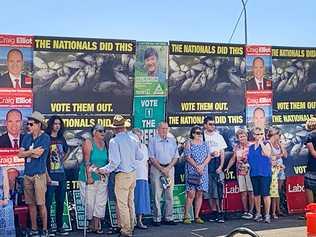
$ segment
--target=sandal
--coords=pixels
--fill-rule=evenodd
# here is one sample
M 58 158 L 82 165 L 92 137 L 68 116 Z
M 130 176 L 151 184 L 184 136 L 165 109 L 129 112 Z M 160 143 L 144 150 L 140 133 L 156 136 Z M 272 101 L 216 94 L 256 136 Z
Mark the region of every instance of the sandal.
M 183 224 L 191 224 L 191 222 L 190 217 L 184 217 L 183 222 Z
M 195 223 L 198 224 L 204 224 L 205 223 L 204 220 L 203 220 L 199 217 L 197 218 L 195 218 Z
M 97 234 L 104 234 L 104 231 L 102 229 L 98 229 L 97 231 L 96 229 L 94 233 Z
M 121 228 L 119 227 L 110 227 L 108 231 L 107 230 L 107 235 L 111 235 L 120 233 Z

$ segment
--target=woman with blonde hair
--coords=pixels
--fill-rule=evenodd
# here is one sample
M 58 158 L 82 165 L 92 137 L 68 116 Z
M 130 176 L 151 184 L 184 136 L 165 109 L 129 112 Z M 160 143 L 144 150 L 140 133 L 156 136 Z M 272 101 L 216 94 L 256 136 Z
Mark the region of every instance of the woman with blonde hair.
M 316 192 L 316 117 L 313 117 L 307 121 L 305 125 L 306 129 L 311 132 L 310 133 L 307 137 L 305 143 L 304 143 L 309 151 L 308 156 L 308 161 L 306 171 L 304 178 L 304 184 L 306 193 L 307 203 L 307 204 L 315 202 L 314 201 L 314 196 Z

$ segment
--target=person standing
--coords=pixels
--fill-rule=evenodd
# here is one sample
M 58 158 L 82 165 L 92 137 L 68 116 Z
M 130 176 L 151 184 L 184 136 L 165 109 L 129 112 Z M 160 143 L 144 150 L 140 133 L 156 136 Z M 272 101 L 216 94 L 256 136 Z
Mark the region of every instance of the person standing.
M 136 183 L 136 169 L 137 165 L 135 161 L 143 159 L 143 154 L 141 150 L 141 146 L 139 140 L 126 129 L 130 123 L 121 115 L 114 115 L 112 126 L 116 134 L 116 136 L 110 140 L 109 147 L 109 164 L 96 170 L 97 173 L 109 175 L 108 174 L 114 171 L 116 173 L 115 178 L 115 193 L 116 197 L 121 230 L 120 236 L 132 236 L 134 228 L 135 220 L 134 197 L 134 191 Z
M 306 194 L 307 204 L 316 202 L 315 201 L 314 196 L 316 192 L 316 117 L 313 117 L 307 121 L 305 125 L 306 129 L 311 132 L 310 133 L 306 139 L 305 144 L 308 150 L 308 161 L 306 171 L 304 178 L 304 184 L 306 192 Z
M 207 144 L 203 140 L 203 134 L 202 129 L 198 126 L 193 126 L 190 132 L 190 137 L 191 141 L 188 142 L 187 146 L 184 151 L 184 155 L 186 160 L 186 200 L 184 213 L 184 217 L 183 224 L 190 224 L 191 222 L 189 215 L 189 210 L 192 205 L 194 199 L 194 217 L 195 223 L 200 224 L 204 224 L 204 221 L 200 217 L 200 211 L 203 199 L 203 192 L 208 192 L 208 164 L 211 158 L 209 153 L 209 149 Z
M 208 145 L 211 156 L 211 160 L 208 165 L 209 179 L 209 188 L 208 192 L 206 196 L 208 197 L 209 201 L 209 206 L 215 210 L 211 219 L 210 220 L 211 222 L 215 221 L 220 223 L 224 223 L 223 203 L 224 187 L 224 175 L 223 171 L 224 159 L 225 159 L 224 155 L 224 151 L 227 147 L 226 143 L 222 135 L 216 131 L 215 122 L 214 118 L 210 116 L 206 116 L 204 120 L 204 137 L 205 141 Z
M 236 138 L 238 139 L 239 143 L 234 147 L 234 151 L 233 155 L 230 160 L 225 171 L 226 173 L 232 167 L 235 162 L 236 164 L 236 172 L 238 184 L 244 211 L 243 215 L 241 217 L 244 219 L 253 219 L 254 198 L 253 193 L 253 189 L 249 173 L 249 169 L 248 156 L 247 158 L 249 147 L 249 143 L 247 139 L 247 133 L 244 129 L 239 129 L 236 133 Z
M 55 236 L 52 230 L 50 212 L 53 199 L 55 199 L 56 207 L 56 215 L 57 235 L 65 236 L 69 233 L 65 231 L 63 227 L 63 219 L 64 203 L 66 196 L 66 177 L 64 168 L 63 164 L 65 156 L 68 150 L 68 146 L 64 137 L 63 136 L 64 128 L 64 124 L 62 120 L 59 116 L 52 116 L 48 121 L 48 126 L 45 132 L 50 136 L 51 142 L 49 152 L 49 156 L 47 160 L 47 168 L 48 174 L 51 180 L 54 181 L 54 186 L 52 183 L 48 185 L 46 195 L 47 220 L 49 231 L 49 236 Z
M 254 193 L 254 197 L 256 213 L 254 220 L 259 222 L 263 220 L 261 213 L 261 197 L 263 197 L 265 214 L 265 222 L 270 224 L 270 207 L 271 203 L 270 192 L 270 186 L 272 177 L 271 156 L 271 147 L 264 142 L 264 132 L 262 128 L 256 127 L 253 131 L 255 139 L 255 143 L 249 147 L 248 156 L 248 160 L 250 167 L 250 175 L 252 183 Z
M 137 166 L 136 169 L 136 176 L 135 201 L 135 211 L 137 219 L 137 225 L 136 227 L 140 229 L 147 229 L 148 227 L 142 223 L 142 216 L 147 214 L 151 214 L 150 201 L 150 196 L 148 178 L 148 162 L 149 158 L 147 146 L 146 145 L 142 143 L 141 145 L 141 149 L 143 154 L 143 160 L 140 161 L 136 161 Z M 132 131 L 138 138 L 141 142 L 143 138 L 143 134 L 141 130 L 135 127 Z
M 158 127 L 158 135 L 152 137 L 149 141 L 149 157 L 151 165 L 150 176 L 154 200 L 153 215 L 153 226 L 160 226 L 162 219 L 161 206 L 161 196 L 164 192 L 165 202 L 165 211 L 164 209 L 165 224 L 170 225 L 175 225 L 173 214 L 173 198 L 174 176 L 174 167 L 178 160 L 179 156 L 178 149 L 175 138 L 167 136 L 169 131 L 169 125 L 165 122 L 161 122 Z
M 7 171 L 4 167 L 0 167 L 0 224 L 0 236 L 13 237 L 17 236 L 16 235 L 14 222 L 14 218 L 13 203 L 10 199 L 9 188 L 9 183 Z
M 47 126 L 44 116 L 35 110 L 28 118 L 27 126 L 29 131 L 23 138 L 20 150 L 17 156 L 21 158 L 25 158 L 24 183 L 24 187 L 25 203 L 28 205 L 31 219 L 31 225 L 32 229 L 28 236 L 38 236 L 39 234 L 37 223 L 37 209 L 38 207 L 43 227 L 43 236 L 48 236 L 47 225 L 47 212 L 45 204 L 45 195 L 47 188 L 47 159 L 49 151 L 50 141 L 50 136 L 43 131 Z
M 94 232 L 97 234 L 102 234 L 104 233 L 101 226 L 101 220 L 105 215 L 106 206 L 108 195 L 108 176 L 101 176 L 91 172 L 90 167 L 92 166 L 97 167 L 101 167 L 105 166 L 108 162 L 108 157 L 104 139 L 105 137 L 105 130 L 103 126 L 96 124 L 91 130 L 92 136 L 92 140 L 88 139 L 85 140 L 82 147 L 84 160 L 80 167 L 79 174 L 79 182 L 81 194 L 82 202 L 86 204 L 87 211 L 86 215 L 89 222 L 89 227 L 88 232 Z

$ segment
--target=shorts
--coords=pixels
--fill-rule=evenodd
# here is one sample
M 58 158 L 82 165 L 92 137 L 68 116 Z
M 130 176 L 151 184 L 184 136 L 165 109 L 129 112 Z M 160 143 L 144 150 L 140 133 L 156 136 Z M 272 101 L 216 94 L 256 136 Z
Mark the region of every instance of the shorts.
M 248 174 L 244 176 L 239 175 L 238 177 L 237 175 L 237 179 L 240 193 L 241 192 L 252 192 L 253 190 L 253 188 L 251 180 L 249 174 Z
M 31 205 L 45 205 L 45 195 L 47 188 L 47 180 L 46 173 L 45 173 L 37 175 L 31 176 L 24 175 L 24 187 L 25 203 Z
M 307 171 L 305 174 L 304 179 L 304 184 L 305 188 L 306 188 L 314 192 L 316 192 L 316 172 Z
M 250 178 L 252 179 L 251 180 L 253 188 L 254 196 L 270 196 L 270 188 L 272 177 L 270 176 L 254 176 Z
M 219 175 L 209 174 L 209 185 L 208 192 L 205 196 L 206 199 L 211 199 L 209 198 L 216 199 L 223 199 L 224 189 L 224 182 L 220 182 L 219 179 Z

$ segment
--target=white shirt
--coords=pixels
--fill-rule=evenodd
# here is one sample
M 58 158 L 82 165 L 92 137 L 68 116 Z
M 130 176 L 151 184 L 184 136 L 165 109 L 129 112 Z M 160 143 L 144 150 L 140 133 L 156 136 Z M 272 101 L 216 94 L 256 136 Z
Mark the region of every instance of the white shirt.
M 141 151 L 143 155 L 143 160 L 137 160 L 136 163 L 136 180 L 148 180 L 148 160 L 149 158 L 147 146 L 145 144 L 141 144 Z
M 255 79 L 255 80 L 258 90 L 264 90 L 263 80 L 264 79 L 260 80 L 256 78 Z M 261 87 L 260 85 L 261 83 Z
M 15 138 L 17 141 L 18 147 L 20 147 L 20 144 L 19 137 L 16 138 L 14 137 L 12 135 L 8 133 L 8 136 L 10 140 L 12 148 L 14 148 L 14 142 Z
M 208 144 L 210 153 L 212 153 L 215 151 L 219 151 L 223 150 L 227 148 L 227 145 L 222 135 L 215 131 L 210 134 L 205 131 L 204 133 L 205 141 Z
M 16 79 L 18 79 L 20 88 L 21 88 L 21 74 L 17 77 L 10 73 L 9 74 L 10 78 L 14 89 L 15 87 L 16 89 Z

